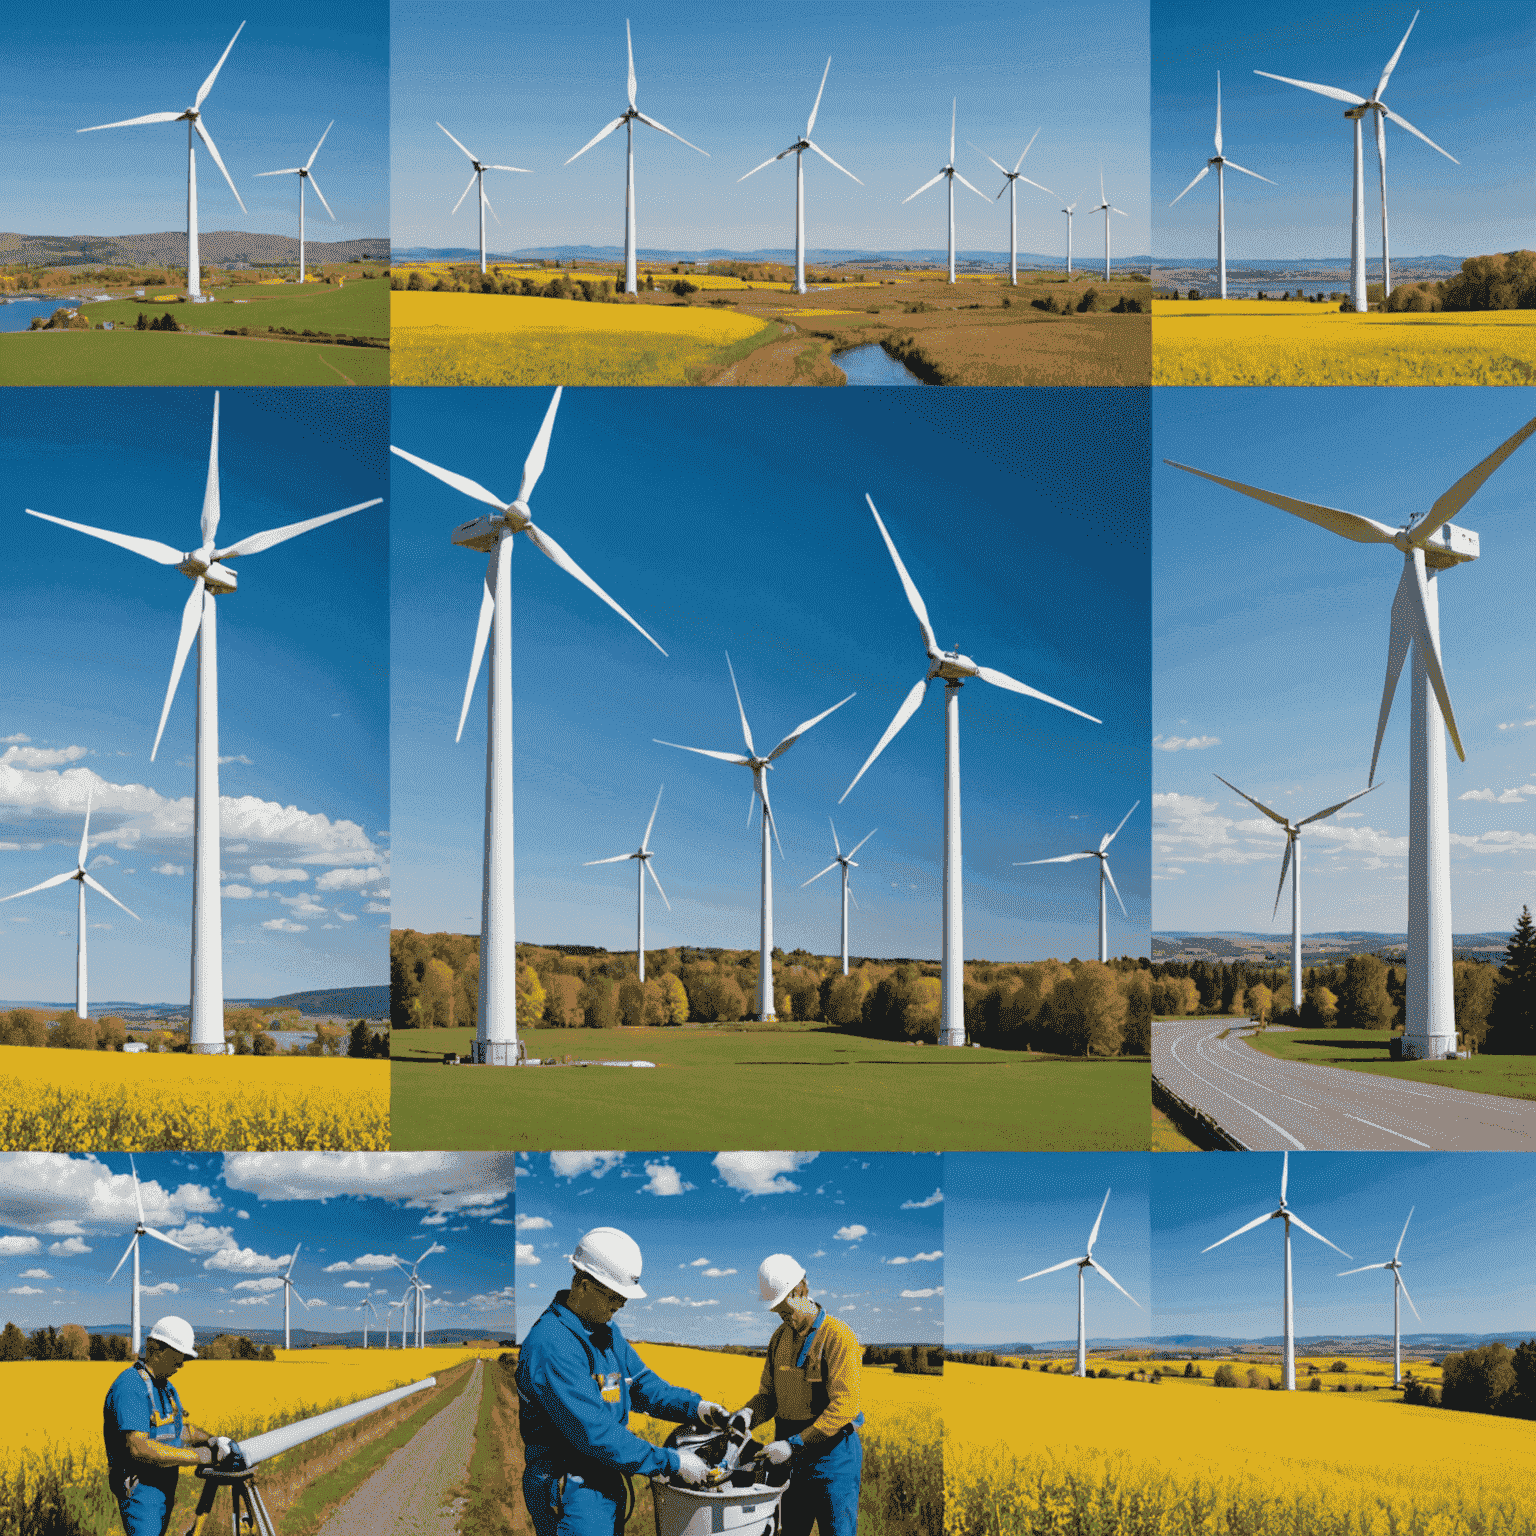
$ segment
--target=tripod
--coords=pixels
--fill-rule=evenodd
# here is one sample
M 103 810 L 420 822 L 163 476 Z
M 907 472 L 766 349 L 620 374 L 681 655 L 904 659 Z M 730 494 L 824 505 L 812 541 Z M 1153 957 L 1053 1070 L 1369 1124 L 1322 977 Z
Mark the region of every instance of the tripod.
M 188 1536 L 203 1536 L 220 1486 L 229 1485 L 232 1504 L 232 1536 L 277 1536 L 276 1530 L 255 1484 L 253 1470 L 227 1471 L 200 1468 L 197 1474 L 204 1482 Z

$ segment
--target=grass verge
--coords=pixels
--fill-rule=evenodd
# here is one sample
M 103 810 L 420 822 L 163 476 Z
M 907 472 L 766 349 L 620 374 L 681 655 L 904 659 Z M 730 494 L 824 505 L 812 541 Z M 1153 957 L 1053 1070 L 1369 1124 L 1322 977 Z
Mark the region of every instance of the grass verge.
M 466 1490 L 467 1500 L 461 1519 L 460 1536 L 522 1536 L 531 1530 L 521 1499 L 522 1457 L 515 1382 L 515 1364 L 510 1355 L 486 1364 L 475 1430 L 475 1445 L 469 1465 Z
M 1340 1029 L 1318 1032 L 1267 1032 L 1249 1037 L 1247 1043 L 1255 1049 L 1277 1059 L 1337 1067 L 1370 1074 L 1505 1097 L 1536 1100 L 1536 1056 L 1476 1056 L 1466 1061 L 1391 1061 L 1388 1057 L 1390 1033 L 1382 1031 Z
M 1154 1104 L 1151 1111 L 1151 1152 L 1197 1152 L 1203 1150 L 1198 1144 L 1184 1135 L 1175 1123 Z

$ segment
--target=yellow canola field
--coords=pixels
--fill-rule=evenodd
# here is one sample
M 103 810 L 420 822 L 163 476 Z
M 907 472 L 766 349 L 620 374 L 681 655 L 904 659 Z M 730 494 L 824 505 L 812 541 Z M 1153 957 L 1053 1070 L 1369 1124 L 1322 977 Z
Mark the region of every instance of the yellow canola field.
M 206 1150 L 387 1150 L 389 1146 L 389 1063 L 328 1058 L 187 1055 L 176 1053 L 128 1054 L 0 1045 L 0 1150 L 93 1151 Z
M 1247 1536 L 1525 1536 L 1536 1530 L 1536 1423 L 1382 1403 L 1370 1394 L 1284 1393 L 1096 1380 L 949 1363 L 946 1367 L 946 1536 L 1015 1536 L 1084 1531 L 1145 1536 L 1200 1536 L 1240 1532 Z
M 648 333 L 691 338 L 722 346 L 758 333 L 765 322 L 720 310 L 682 305 L 612 304 L 516 296 L 397 291 L 391 294 L 391 336 L 409 342 L 411 332 L 427 330 L 467 336 L 524 331 L 553 331 L 631 335 Z
M 1153 300 L 1153 383 L 1161 385 L 1502 385 L 1536 383 L 1536 311 L 1343 314 L 1336 305 L 1248 300 L 1198 301 Z

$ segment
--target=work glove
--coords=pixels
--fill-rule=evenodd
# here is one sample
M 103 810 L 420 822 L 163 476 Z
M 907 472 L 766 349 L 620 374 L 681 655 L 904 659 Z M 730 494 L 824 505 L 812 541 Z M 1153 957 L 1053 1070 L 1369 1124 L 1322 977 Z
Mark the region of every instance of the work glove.
M 787 1440 L 779 1440 L 768 1445 L 765 1454 L 768 1461 L 774 1465 L 782 1465 L 791 1459 L 794 1449 Z
M 214 1453 L 208 1445 L 193 1448 L 197 1466 L 203 1467 L 212 1466 L 214 1459 Z
M 678 1474 L 689 1485 L 699 1485 L 707 1480 L 710 1470 L 705 1462 L 695 1454 L 680 1450 Z
M 714 1429 L 725 1429 L 728 1423 L 728 1415 L 723 1405 L 711 1401 L 701 1400 L 695 1409 L 694 1418 L 703 1426 Z
M 214 1437 L 209 1443 L 214 1465 L 222 1465 L 231 1459 L 233 1448 L 233 1441 L 226 1437 Z

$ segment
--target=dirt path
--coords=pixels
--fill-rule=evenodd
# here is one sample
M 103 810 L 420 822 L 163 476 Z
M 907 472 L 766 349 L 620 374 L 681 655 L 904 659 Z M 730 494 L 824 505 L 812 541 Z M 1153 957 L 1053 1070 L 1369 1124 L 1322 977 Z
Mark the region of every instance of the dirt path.
M 447 1492 L 464 1479 L 472 1451 L 484 1365 L 477 1359 L 469 1385 L 454 1402 L 434 1416 L 407 1444 L 393 1452 L 385 1463 L 326 1521 L 318 1536 L 455 1536 L 458 1526 L 457 1509 L 447 1501 Z

